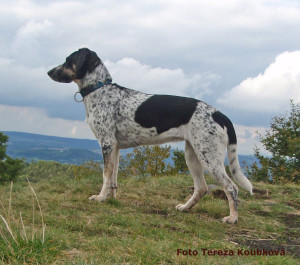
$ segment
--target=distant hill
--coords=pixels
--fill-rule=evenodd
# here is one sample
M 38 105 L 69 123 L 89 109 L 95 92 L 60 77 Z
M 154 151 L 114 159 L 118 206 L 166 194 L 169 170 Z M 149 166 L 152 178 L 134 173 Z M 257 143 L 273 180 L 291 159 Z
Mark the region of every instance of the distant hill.
M 7 150 L 8 155 L 14 158 L 24 158 L 28 161 L 37 160 L 51 160 L 63 163 L 81 164 L 84 161 L 91 160 L 102 161 L 102 154 L 97 141 L 96 140 L 78 139 L 58 137 L 27 133 L 5 131 L 3 133 L 9 136 L 9 140 Z
M 9 140 L 7 150 L 8 155 L 14 158 L 23 158 L 30 162 L 33 160 L 53 160 L 62 163 L 81 164 L 85 161 L 92 160 L 102 162 L 103 160 L 101 149 L 97 141 L 96 140 L 80 139 L 59 137 L 28 133 L 7 131 L 2 132 L 9 136 Z M 239 155 L 239 159 L 242 167 L 242 161 L 249 165 L 254 162 L 254 157 L 246 155 Z M 121 154 L 123 156 L 132 151 L 132 148 L 121 150 Z M 171 156 L 166 162 L 172 164 Z M 229 164 L 226 159 L 225 163 Z

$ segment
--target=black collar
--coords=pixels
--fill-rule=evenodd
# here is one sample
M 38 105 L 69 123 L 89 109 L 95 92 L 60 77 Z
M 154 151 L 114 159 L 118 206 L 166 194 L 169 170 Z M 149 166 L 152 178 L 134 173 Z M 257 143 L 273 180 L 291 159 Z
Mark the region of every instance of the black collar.
M 97 83 L 93 85 L 89 85 L 81 89 L 79 93 L 81 94 L 82 98 L 83 98 L 89 94 L 102 87 L 108 84 L 111 84 L 112 80 L 108 79 L 110 80 L 103 81 L 105 82 L 100 82 L 100 81 Z

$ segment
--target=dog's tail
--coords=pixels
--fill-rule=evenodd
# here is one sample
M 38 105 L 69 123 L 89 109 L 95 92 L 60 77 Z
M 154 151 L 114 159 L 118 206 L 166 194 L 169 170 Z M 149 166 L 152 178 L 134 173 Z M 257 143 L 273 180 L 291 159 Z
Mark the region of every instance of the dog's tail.
M 250 193 L 252 196 L 252 185 L 251 183 L 243 173 L 240 167 L 240 166 L 237 153 L 237 144 L 228 144 L 227 149 L 228 154 L 229 168 L 233 179 L 238 185 L 239 186 Z
M 220 112 L 218 111 L 217 111 L 212 114 L 212 117 L 216 123 L 218 123 L 222 128 L 226 127 L 227 131 L 228 139 L 228 144 L 227 148 L 229 165 L 230 171 L 233 179 L 238 185 L 239 186 L 247 191 L 251 194 L 253 194 L 252 191 L 252 185 L 245 175 L 243 173 L 240 167 L 240 166 L 237 153 L 237 139 L 234 127 L 230 119 Z

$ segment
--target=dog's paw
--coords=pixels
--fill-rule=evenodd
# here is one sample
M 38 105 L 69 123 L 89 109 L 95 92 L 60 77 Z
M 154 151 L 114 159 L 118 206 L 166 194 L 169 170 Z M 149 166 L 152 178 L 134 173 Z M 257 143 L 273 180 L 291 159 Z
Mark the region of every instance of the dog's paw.
M 105 199 L 103 196 L 97 195 L 93 195 L 89 197 L 89 200 L 93 200 L 101 202 L 105 200 L 106 200 L 106 196 Z
M 233 224 L 237 223 L 238 219 L 237 217 L 229 216 L 225 217 L 222 219 L 223 224 L 224 223 L 228 223 Z
M 186 212 L 190 209 L 186 209 L 185 205 L 183 204 L 178 204 L 175 208 L 176 210 L 181 211 L 186 211 Z

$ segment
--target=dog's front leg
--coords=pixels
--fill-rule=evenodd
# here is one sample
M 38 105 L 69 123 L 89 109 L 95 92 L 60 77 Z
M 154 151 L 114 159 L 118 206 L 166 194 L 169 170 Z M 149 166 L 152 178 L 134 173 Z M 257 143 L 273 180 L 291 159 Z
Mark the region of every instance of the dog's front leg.
M 103 184 L 102 189 L 99 195 L 94 195 L 89 198 L 91 200 L 103 201 L 110 197 L 114 198 L 116 197 L 117 181 L 117 173 L 119 157 L 119 149 L 117 145 L 118 144 L 113 144 L 103 143 L 102 145 L 101 143 L 102 149 L 104 162 L 103 177 Z

